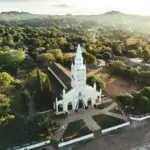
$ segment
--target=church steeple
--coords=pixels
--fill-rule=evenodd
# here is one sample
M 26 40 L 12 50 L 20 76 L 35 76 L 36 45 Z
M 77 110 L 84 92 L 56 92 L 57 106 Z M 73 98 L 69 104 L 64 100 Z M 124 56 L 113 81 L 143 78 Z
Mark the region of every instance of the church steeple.
M 84 65 L 83 64 L 82 50 L 80 44 L 78 44 L 78 45 L 75 58 L 75 65 L 80 66 Z
M 82 56 L 82 52 L 80 44 L 78 44 L 76 54 L 76 58 L 81 58 Z
M 81 92 L 81 88 L 82 90 L 86 85 L 86 68 L 85 64 L 83 64 L 82 50 L 80 45 L 78 44 L 77 50 L 76 53 L 74 62 L 76 63 L 72 64 L 71 69 L 71 75 L 72 73 L 71 80 L 71 84 L 72 88 L 75 88 Z

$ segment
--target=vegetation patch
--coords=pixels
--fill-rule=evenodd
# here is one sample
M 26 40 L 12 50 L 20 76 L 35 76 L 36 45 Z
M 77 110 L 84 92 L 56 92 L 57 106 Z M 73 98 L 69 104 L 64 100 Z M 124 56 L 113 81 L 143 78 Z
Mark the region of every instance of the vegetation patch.
M 94 75 L 88 75 L 87 78 L 87 84 L 91 86 L 93 86 L 96 82 L 96 86 L 97 90 L 101 90 L 100 89 L 105 87 L 105 84 L 98 76 Z
M 150 113 L 150 87 L 146 87 L 139 91 L 136 91 L 131 94 L 126 93 L 121 95 L 117 97 L 118 100 L 121 104 L 126 112 L 131 114 L 134 115 L 143 115 L 149 113 Z
M 63 136 L 63 140 L 65 141 L 72 140 L 72 139 L 87 135 L 88 134 L 92 133 L 91 132 L 88 128 L 83 120 L 78 120 L 70 123 L 69 124 Z
M 126 64 L 122 61 L 112 61 L 109 65 L 109 70 L 112 75 L 120 76 L 135 82 L 140 84 L 143 85 L 149 85 L 150 83 L 150 69 L 145 67 L 144 69 L 142 66 L 143 65 L 133 66 L 130 64 Z
M 97 123 L 97 124 L 101 126 L 101 129 L 104 129 L 112 127 L 120 124 L 124 123 L 124 120 L 110 116 L 104 114 L 101 114 L 93 116 L 93 118 Z
M 64 119 L 69 115 L 67 114 L 60 114 L 58 115 L 53 115 L 52 118 L 55 119 Z
M 35 134 L 37 127 L 36 128 L 33 124 L 31 125 L 30 123 L 30 126 L 26 123 L 24 119 L 20 117 L 15 117 L 15 119 L 10 120 L 8 124 L 2 125 L 0 127 L 0 148 L 3 149 L 4 149 L 20 145 L 27 143 L 30 143 L 32 141 L 37 140 L 39 139 L 37 135 L 36 137 Z M 32 126 L 34 130 L 31 130 L 33 131 L 28 133 L 27 129 L 28 130 L 30 130 L 31 126 Z
M 39 116 L 32 119 L 34 120 L 28 120 L 28 119 L 24 117 L 24 118 L 19 116 L 15 116 L 15 118 L 11 120 L 7 123 L 0 125 L 0 149 L 5 149 L 18 146 L 21 146 L 28 143 L 29 144 L 30 144 L 34 141 L 40 141 L 46 139 L 48 139 L 52 134 L 59 126 L 54 122 L 52 122 L 49 118 L 49 116 Z
M 116 107 L 112 109 L 111 108 L 110 112 L 122 115 L 122 114 L 121 110 L 117 107 Z
M 107 107 L 113 103 L 112 101 L 104 103 L 103 103 L 97 106 L 98 109 L 103 109 Z

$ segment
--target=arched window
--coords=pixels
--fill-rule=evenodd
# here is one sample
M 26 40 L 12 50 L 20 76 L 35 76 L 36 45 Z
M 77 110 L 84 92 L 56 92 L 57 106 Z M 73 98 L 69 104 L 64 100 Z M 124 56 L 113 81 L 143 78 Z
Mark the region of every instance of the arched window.
M 69 102 L 68 105 L 68 110 L 72 110 L 73 109 L 72 106 L 72 102 Z
M 63 106 L 64 105 L 60 104 L 58 106 L 58 112 L 62 112 L 63 110 Z

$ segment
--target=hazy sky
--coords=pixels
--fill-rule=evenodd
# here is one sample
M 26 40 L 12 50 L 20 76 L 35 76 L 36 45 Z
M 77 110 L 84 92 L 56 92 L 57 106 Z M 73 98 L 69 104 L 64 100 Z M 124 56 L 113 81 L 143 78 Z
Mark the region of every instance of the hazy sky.
M 0 12 L 5 11 L 25 11 L 38 14 L 64 14 L 68 13 L 77 14 L 98 14 L 113 10 L 121 11 L 125 13 L 139 14 L 144 15 L 150 15 L 150 0 L 0 0 Z

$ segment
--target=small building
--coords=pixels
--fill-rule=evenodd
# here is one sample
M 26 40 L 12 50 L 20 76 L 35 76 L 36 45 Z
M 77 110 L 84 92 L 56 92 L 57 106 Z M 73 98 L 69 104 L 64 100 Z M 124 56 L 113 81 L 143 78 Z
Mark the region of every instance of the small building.
M 45 47 L 39 47 L 35 49 L 37 50 L 36 51 L 40 53 L 41 53 L 45 51 Z
M 103 67 L 106 66 L 106 61 L 105 61 L 101 59 L 97 59 L 97 66 Z
M 99 91 L 96 90 L 96 84 L 93 85 L 93 87 L 86 84 L 86 65 L 83 63 L 82 50 L 80 46 L 81 45 L 78 45 L 77 50 L 74 61 L 71 66 L 71 88 L 68 92 L 64 89 L 63 89 L 61 98 L 59 100 L 57 97 L 54 105 L 56 112 L 56 114 L 68 113 L 71 111 L 77 111 L 81 108 L 85 108 L 86 110 L 89 106 L 93 106 L 101 104 L 101 90 Z
M 139 58 L 129 58 L 130 61 L 134 63 L 139 64 L 143 62 L 143 59 Z

